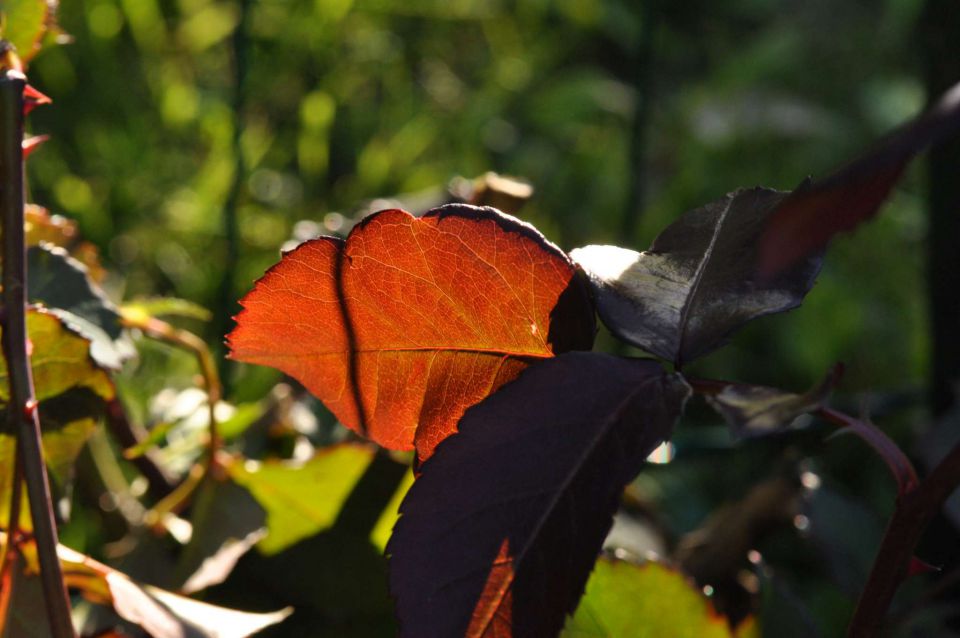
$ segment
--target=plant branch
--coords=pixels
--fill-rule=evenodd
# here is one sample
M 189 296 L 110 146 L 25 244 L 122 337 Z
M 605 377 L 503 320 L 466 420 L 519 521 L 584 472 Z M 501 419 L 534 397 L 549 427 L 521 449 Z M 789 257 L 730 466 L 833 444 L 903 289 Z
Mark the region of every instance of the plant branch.
M 24 222 L 24 178 L 22 148 L 24 129 L 23 107 L 26 78 L 18 71 L 6 70 L 0 77 L 0 213 L 3 227 L 2 292 L 5 313 L 2 340 L 3 352 L 7 362 L 10 389 L 7 409 L 8 427 L 17 433 L 17 447 L 27 491 L 40 565 L 40 574 L 51 632 L 56 638 L 75 636 L 70 613 L 70 605 L 56 549 L 58 540 L 51 493 L 42 451 L 41 435 L 27 347 L 26 316 L 27 285 Z
M 896 508 L 890 521 L 848 630 L 848 637 L 857 638 L 877 635 L 886 615 L 887 610 L 897 589 L 906 576 L 913 552 L 924 530 L 940 509 L 944 502 L 960 485 L 960 443 L 948 454 L 920 484 L 917 488 L 898 497 Z
M 827 407 L 821 407 L 813 413 L 833 424 L 849 429 L 865 440 L 881 456 L 897 479 L 899 488 L 895 508 L 848 630 L 849 638 L 863 638 L 877 636 L 885 620 L 888 609 L 899 586 L 908 575 L 913 552 L 923 532 L 947 499 L 960 485 L 960 444 L 954 447 L 923 481 L 919 480 L 911 463 L 895 443 L 867 420 L 852 417 Z M 717 395 L 730 384 L 724 381 L 691 379 L 689 383 L 698 394 Z

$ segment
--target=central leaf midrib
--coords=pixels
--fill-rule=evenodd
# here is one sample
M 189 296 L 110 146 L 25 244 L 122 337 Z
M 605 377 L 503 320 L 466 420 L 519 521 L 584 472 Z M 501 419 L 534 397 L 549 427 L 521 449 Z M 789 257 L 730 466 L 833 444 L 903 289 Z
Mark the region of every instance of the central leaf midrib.
M 682 363 L 683 348 L 687 332 L 687 328 L 690 318 L 690 311 L 708 264 L 712 257 L 714 249 L 728 214 L 736 198 L 735 194 L 730 199 L 720 216 L 716 224 L 709 243 L 695 271 L 691 285 L 680 314 L 679 325 L 679 337 L 673 363 L 678 365 Z

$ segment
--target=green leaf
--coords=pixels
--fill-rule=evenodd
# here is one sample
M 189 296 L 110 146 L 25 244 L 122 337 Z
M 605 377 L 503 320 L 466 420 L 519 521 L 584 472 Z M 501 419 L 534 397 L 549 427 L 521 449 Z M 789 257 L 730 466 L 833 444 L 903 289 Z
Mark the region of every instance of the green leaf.
M 113 383 L 103 369 L 90 356 L 90 341 L 72 330 L 55 314 L 43 309 L 29 309 L 26 320 L 28 336 L 32 345 L 31 361 L 36 399 L 41 402 L 76 387 L 86 387 L 105 400 L 113 399 L 115 393 Z M 6 359 L 0 358 L 0 403 L 6 403 L 9 399 Z
M 306 463 L 297 465 L 286 462 L 235 462 L 228 465 L 228 472 L 236 483 L 248 489 L 254 497 L 267 512 L 268 535 L 257 546 L 264 554 L 273 554 L 332 526 L 347 498 L 374 458 L 375 451 L 372 447 L 356 444 L 340 444 L 320 451 Z
M 175 316 L 208 321 L 212 319 L 212 314 L 209 310 L 198 304 L 184 299 L 168 297 L 139 299 L 123 303 L 119 309 L 123 316 L 143 321 L 151 317 L 162 316 Z
M 632 563 L 601 558 L 597 563 L 574 615 L 569 618 L 561 635 L 562 638 L 586 638 L 630 636 L 634 638 L 656 638 L 667 636 L 674 638 L 743 638 L 760 636 L 755 623 L 751 618 L 742 622 L 735 633 L 729 628 L 726 618 L 718 614 L 709 600 L 680 572 L 655 562 L 638 565 Z
M 131 341 L 122 328 L 119 312 L 102 290 L 89 276 L 86 266 L 72 257 L 62 248 L 43 243 L 38 246 L 31 246 L 27 253 L 29 277 L 28 288 L 31 302 L 41 302 L 80 333 L 91 341 L 90 354 L 102 366 L 118 370 L 123 361 L 133 356 L 135 352 Z
M 39 50 L 41 41 L 47 30 L 48 20 L 51 12 L 56 3 L 52 3 L 47 0 L 5 0 L 2 4 L 3 18 L 3 38 L 13 43 L 21 60 L 25 62 L 30 60 Z

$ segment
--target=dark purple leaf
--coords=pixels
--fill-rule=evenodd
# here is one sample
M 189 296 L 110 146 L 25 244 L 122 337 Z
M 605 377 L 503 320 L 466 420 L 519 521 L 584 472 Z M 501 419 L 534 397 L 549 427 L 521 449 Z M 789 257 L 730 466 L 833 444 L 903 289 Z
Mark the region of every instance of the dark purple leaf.
M 788 194 L 760 187 L 736 191 L 715 202 L 685 214 L 661 233 L 648 251 L 640 253 L 612 246 L 590 246 L 574 250 L 570 255 L 587 273 L 593 285 L 600 317 L 614 334 L 648 352 L 681 365 L 721 346 L 730 334 L 751 319 L 797 307 L 813 284 L 822 262 L 821 255 L 813 255 L 769 282 L 761 283 L 756 276 L 757 242 L 769 215 Z
M 401 516 L 386 550 L 390 557 L 391 585 L 403 636 L 555 636 L 563 625 L 565 615 L 573 611 L 610 525 L 623 487 L 638 473 L 650 451 L 668 437 L 690 391 L 680 375 L 668 374 L 654 361 L 618 358 L 598 353 L 569 353 L 537 363 L 485 401 L 467 411 L 459 424 L 459 433 L 440 444 L 401 505 Z
M 759 256 L 759 269 L 765 279 L 775 278 L 814 254 L 819 254 L 834 235 L 852 229 L 875 214 L 912 158 L 927 147 L 944 139 L 960 129 L 960 85 L 956 85 L 929 111 L 894 132 L 868 153 L 808 188 L 794 192 L 771 216 L 761 240 Z

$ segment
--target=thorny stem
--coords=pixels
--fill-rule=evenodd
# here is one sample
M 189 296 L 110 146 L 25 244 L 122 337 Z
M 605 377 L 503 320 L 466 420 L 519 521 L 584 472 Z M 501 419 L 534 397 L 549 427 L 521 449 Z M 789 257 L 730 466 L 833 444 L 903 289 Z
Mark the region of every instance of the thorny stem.
M 218 455 L 222 444 L 216 416 L 216 407 L 222 397 L 222 388 L 216 364 L 207 344 L 199 337 L 188 331 L 177 328 L 164 321 L 151 317 L 143 319 L 125 315 L 123 322 L 126 327 L 141 329 L 145 335 L 171 344 L 193 353 L 197 359 L 208 397 L 208 405 L 209 437 L 207 454 L 202 464 L 194 467 L 182 483 L 155 505 L 148 515 L 148 524 L 161 524 L 165 514 L 178 511 L 184 506 L 207 474 L 219 467 Z
M 38 554 L 41 580 L 51 632 L 56 638 L 75 636 L 70 613 L 70 605 L 56 549 L 58 540 L 51 493 L 42 452 L 40 424 L 37 413 L 27 346 L 26 319 L 26 255 L 24 229 L 24 182 L 22 148 L 24 128 L 23 113 L 26 78 L 18 71 L 6 70 L 0 76 L 0 212 L 3 230 L 3 303 L 6 311 L 2 340 L 3 352 L 7 362 L 9 384 L 8 427 L 17 433 L 17 449 L 26 485 Z
M 848 638 L 869 638 L 878 635 L 892 600 L 899 586 L 907 576 L 914 550 L 928 524 L 940 510 L 946 500 L 960 485 L 960 444 L 956 445 L 925 479 L 920 481 L 906 457 L 895 444 L 883 435 L 882 450 L 869 441 L 898 476 L 900 487 L 894 512 L 889 522 L 869 576 L 848 629 Z M 829 408 L 820 408 L 813 413 L 832 423 L 846 428 L 864 422 Z M 716 395 L 731 383 L 725 381 L 688 379 L 691 386 L 698 394 Z

